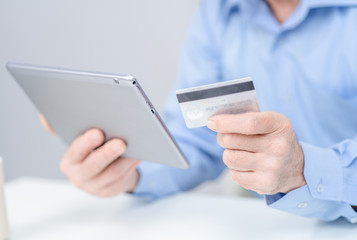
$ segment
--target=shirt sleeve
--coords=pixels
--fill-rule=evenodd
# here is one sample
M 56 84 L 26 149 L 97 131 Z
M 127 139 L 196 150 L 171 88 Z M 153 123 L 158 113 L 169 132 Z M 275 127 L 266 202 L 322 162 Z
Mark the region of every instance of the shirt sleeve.
M 221 159 L 222 157 L 223 149 L 216 144 L 216 134 L 205 127 L 193 129 L 188 129 L 185 124 L 174 91 L 172 91 L 166 106 L 163 118 L 168 128 L 184 154 L 190 163 L 190 168 L 185 170 L 164 166 L 147 162 L 143 162 L 138 168 L 140 179 L 136 188 L 132 194 L 152 200 L 163 196 L 190 189 L 205 181 L 216 178 L 222 172 L 225 167 Z M 210 1 L 202 1 L 200 8 L 196 14 L 184 45 L 180 62 L 179 80 L 173 89 L 178 89 L 216 82 L 220 80 L 220 53 L 216 36 L 219 26 L 211 26 L 219 24 L 219 17 L 214 14 L 218 10 L 220 1 Z
M 342 216 L 352 223 L 357 223 L 357 214 L 351 206 L 357 204 L 357 136 L 353 139 L 346 140 L 330 148 L 321 148 L 304 142 L 300 142 L 304 153 L 305 164 L 304 169 L 304 174 L 307 184 L 286 194 L 278 194 L 265 197 L 268 205 L 274 208 L 302 216 L 318 218 L 327 221 L 332 221 Z

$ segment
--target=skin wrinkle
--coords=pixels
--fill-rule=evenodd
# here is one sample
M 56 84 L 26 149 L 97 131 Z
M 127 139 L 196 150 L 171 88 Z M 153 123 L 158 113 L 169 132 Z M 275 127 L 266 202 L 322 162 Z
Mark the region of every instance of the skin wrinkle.
M 279 192 L 286 193 L 292 190 L 300 187 L 306 184 L 303 173 L 304 159 L 302 149 L 297 140 L 289 119 L 281 114 L 273 112 L 251 112 L 247 113 L 234 115 L 221 115 L 212 117 L 210 120 L 215 122 L 213 131 L 219 134 L 218 140 L 220 145 L 224 148 L 229 149 L 229 151 L 225 150 L 223 157 L 223 161 L 231 170 L 232 179 L 243 187 L 257 192 L 261 194 L 274 194 Z M 242 139 L 238 139 L 233 136 L 243 136 L 242 133 L 249 134 Z M 253 150 L 251 154 L 243 154 L 247 149 Z M 242 161 L 243 159 L 250 157 L 249 161 Z M 256 127 L 251 126 L 253 121 Z M 245 170 L 252 170 L 251 172 L 243 171 Z

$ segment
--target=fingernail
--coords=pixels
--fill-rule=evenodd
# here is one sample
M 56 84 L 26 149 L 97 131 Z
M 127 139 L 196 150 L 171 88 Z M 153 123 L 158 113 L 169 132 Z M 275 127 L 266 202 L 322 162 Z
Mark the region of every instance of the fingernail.
M 100 133 L 97 131 L 92 131 L 90 134 L 90 139 L 94 140 L 98 140 L 100 137 Z
M 207 127 L 212 130 L 215 130 L 216 128 L 216 122 L 214 120 L 210 119 L 209 120 L 207 123 Z
M 115 152 L 119 152 L 122 148 L 121 144 L 115 143 L 111 145 L 111 149 Z
M 115 152 L 117 152 L 124 151 L 126 146 L 124 145 L 126 144 L 118 143 L 114 143 L 113 145 L 112 143 L 111 149 Z

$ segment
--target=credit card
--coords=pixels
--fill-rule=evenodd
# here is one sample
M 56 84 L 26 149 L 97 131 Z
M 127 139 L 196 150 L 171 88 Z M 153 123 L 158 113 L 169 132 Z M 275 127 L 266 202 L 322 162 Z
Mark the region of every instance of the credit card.
M 236 114 L 248 112 L 260 111 L 252 78 L 249 77 L 245 78 L 222 82 L 212 84 L 189 88 L 176 90 L 176 95 L 187 127 L 192 128 L 206 126 L 209 118 L 214 115 L 225 114 Z

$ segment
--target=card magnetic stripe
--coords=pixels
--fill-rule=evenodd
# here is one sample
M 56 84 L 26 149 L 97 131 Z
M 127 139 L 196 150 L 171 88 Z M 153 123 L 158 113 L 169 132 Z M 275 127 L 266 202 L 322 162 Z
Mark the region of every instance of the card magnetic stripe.
M 185 93 L 181 93 L 176 95 L 179 103 L 180 103 L 199 100 L 226 95 L 242 92 L 253 90 L 255 89 L 252 81 L 248 81 L 248 82 L 239 83 L 231 85 L 214 88 L 207 89 L 194 91 Z

